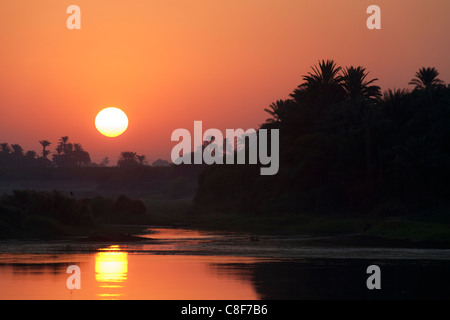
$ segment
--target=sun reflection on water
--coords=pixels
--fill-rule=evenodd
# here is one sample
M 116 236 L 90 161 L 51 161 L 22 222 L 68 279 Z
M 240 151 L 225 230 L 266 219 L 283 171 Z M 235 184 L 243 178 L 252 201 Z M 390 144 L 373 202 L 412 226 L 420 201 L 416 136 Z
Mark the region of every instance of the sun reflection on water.
M 101 288 L 108 291 L 98 294 L 99 297 L 105 299 L 112 299 L 120 297 L 122 294 L 115 291 L 123 288 L 123 282 L 127 280 L 128 268 L 128 254 L 117 245 L 113 245 L 102 249 L 95 256 L 95 278 Z

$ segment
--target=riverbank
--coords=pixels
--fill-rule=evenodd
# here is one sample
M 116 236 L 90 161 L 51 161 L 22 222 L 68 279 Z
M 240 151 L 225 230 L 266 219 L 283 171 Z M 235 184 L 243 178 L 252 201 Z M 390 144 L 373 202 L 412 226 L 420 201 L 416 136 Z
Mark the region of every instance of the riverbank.
M 144 199 L 145 204 L 151 217 L 150 221 L 152 225 L 202 229 L 216 231 L 249 233 L 258 236 L 272 235 L 279 236 L 309 236 L 313 238 L 309 244 L 327 245 L 397 247 L 416 248 L 450 248 L 450 222 L 445 212 L 432 215 L 426 213 L 394 217 L 350 215 L 343 216 L 335 214 L 323 215 L 304 214 L 292 215 L 251 215 L 226 213 L 201 213 L 194 211 L 191 199 L 169 200 L 157 197 Z
M 423 248 L 450 248 L 450 219 L 446 211 L 389 217 L 371 214 L 290 214 L 266 215 L 223 213 L 196 209 L 191 198 L 173 198 L 151 195 L 138 199 L 131 199 L 125 196 L 120 196 L 114 199 L 100 197 L 76 199 L 56 192 L 16 191 L 13 195 L 5 196 L 0 204 L 0 238 L 5 239 L 16 238 L 50 239 L 66 237 L 83 237 L 89 241 L 139 241 L 139 235 L 148 226 L 159 226 L 198 229 L 220 232 L 248 233 L 253 241 L 257 241 L 264 236 L 297 236 L 309 239 L 301 243 L 309 245 L 331 246 Z

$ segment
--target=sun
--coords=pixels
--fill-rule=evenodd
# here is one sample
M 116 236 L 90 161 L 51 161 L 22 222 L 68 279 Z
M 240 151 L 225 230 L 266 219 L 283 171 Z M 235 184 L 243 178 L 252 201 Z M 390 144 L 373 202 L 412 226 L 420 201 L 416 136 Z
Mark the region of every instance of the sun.
M 102 134 L 108 137 L 116 137 L 120 135 L 125 132 L 128 127 L 128 118 L 126 114 L 120 109 L 115 107 L 109 107 L 100 111 L 97 115 L 95 121 L 95 125 L 98 131 Z

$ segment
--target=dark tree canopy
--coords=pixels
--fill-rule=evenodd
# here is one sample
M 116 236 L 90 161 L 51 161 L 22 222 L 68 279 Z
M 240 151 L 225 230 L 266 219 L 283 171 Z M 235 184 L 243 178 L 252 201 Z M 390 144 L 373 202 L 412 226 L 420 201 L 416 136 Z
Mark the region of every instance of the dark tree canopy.
M 409 84 L 416 86 L 413 91 L 402 89 L 389 89 L 383 93 L 374 78 L 369 78 L 369 72 L 362 66 L 341 68 L 332 60 L 323 60 L 306 75 L 286 100 L 278 100 L 265 109 L 270 117 L 260 127 L 280 129 L 280 170 L 275 176 L 261 176 L 256 165 L 213 165 L 206 168 L 200 177 L 195 202 L 199 210 L 236 211 L 246 213 L 283 213 L 352 211 L 363 212 L 379 211 L 395 214 L 410 212 L 415 209 L 448 206 L 450 197 L 450 88 L 437 78 L 439 74 L 435 68 L 421 68 Z

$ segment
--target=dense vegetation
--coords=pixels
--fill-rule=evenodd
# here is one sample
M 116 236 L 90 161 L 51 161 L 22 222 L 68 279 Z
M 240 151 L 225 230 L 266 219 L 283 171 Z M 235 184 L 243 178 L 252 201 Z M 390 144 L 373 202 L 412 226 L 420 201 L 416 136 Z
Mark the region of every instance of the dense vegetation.
M 308 75 L 303 76 L 303 81 L 290 95 L 289 99 L 276 101 L 266 110 L 271 116 L 260 128 L 280 129 L 280 171 L 275 176 L 261 176 L 257 165 L 211 165 L 199 177 L 199 185 L 195 199 L 196 209 L 205 211 L 266 214 L 307 213 L 358 213 L 394 216 L 408 214 L 418 210 L 430 210 L 447 208 L 450 197 L 450 87 L 442 83 L 435 68 L 421 68 L 409 84 L 415 87 L 411 90 L 390 89 L 383 93 L 375 83 L 377 79 L 370 79 L 364 67 L 339 67 L 332 61 L 321 61 Z
M 115 199 L 111 199 L 100 197 L 78 199 L 64 195 L 58 191 L 50 192 L 20 190 L 8 195 L 3 195 L 0 199 L 0 238 L 45 237 L 52 237 L 74 235 L 89 235 L 96 231 L 101 230 L 100 226 L 104 223 L 128 223 L 129 219 L 138 216 L 145 219 L 147 210 L 142 200 L 133 200 L 123 195 L 119 196 Z

